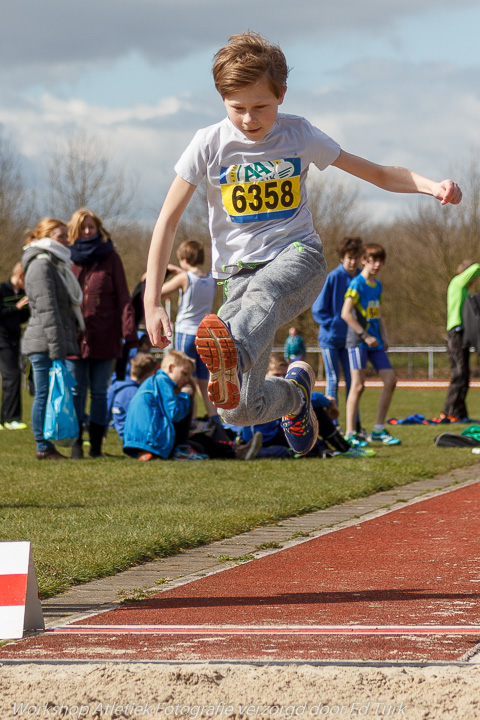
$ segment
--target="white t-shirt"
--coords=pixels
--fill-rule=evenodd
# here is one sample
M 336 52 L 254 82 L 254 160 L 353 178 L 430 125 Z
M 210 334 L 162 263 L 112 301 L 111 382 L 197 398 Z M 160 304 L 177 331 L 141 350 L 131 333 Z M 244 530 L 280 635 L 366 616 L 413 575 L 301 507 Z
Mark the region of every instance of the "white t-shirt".
M 249 140 L 236 128 L 228 117 L 216 124 L 198 131 L 175 166 L 176 174 L 195 186 L 206 176 L 209 213 L 209 227 L 212 239 L 212 272 L 215 278 L 228 278 L 249 263 L 262 263 L 273 259 L 288 245 L 297 240 L 306 241 L 319 238 L 314 231 L 311 214 L 307 207 L 305 183 L 309 166 L 312 162 L 322 171 L 338 158 L 340 147 L 336 142 L 299 116 L 279 114 L 274 125 L 264 139 L 259 141 Z

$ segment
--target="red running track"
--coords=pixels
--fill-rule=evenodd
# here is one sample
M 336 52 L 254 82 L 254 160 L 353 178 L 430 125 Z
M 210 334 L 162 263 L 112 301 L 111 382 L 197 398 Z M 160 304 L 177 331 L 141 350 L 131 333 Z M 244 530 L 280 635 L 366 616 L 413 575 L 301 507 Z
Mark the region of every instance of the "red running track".
M 8 658 L 116 659 L 189 661 L 194 660 L 301 660 L 305 661 L 342 660 L 455 661 L 464 658 L 480 641 L 480 483 L 474 483 L 406 506 L 373 519 L 302 542 L 294 546 L 158 594 L 143 601 L 121 607 L 69 626 L 70 632 L 49 632 L 0 648 L 0 660 Z

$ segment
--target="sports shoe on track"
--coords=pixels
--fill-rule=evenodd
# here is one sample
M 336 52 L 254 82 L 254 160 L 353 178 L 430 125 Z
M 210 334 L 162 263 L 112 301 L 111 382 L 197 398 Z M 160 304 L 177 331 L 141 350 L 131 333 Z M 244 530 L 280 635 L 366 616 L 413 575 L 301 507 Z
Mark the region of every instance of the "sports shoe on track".
M 246 461 L 254 459 L 262 447 L 263 443 L 263 436 L 261 432 L 255 432 L 251 440 L 247 444 L 241 445 L 236 449 L 236 459 Z
M 27 429 L 27 425 L 20 421 L 15 421 L 17 420 L 10 422 L 5 422 L 3 426 L 4 426 L 5 429 L 10 430 L 22 430 Z
M 364 448 L 368 446 L 368 442 L 356 433 L 354 433 L 354 434 L 347 438 L 348 437 L 345 438 L 349 444 L 353 447 L 355 447 Z
M 392 436 L 388 431 L 384 429 L 383 431 L 379 432 L 372 431 L 371 436 L 372 441 L 380 442 L 386 445 L 397 445 L 401 444 L 401 440 Z
M 375 456 L 376 454 L 374 450 L 370 448 L 354 447 L 350 447 L 349 451 L 343 452 L 339 452 L 335 454 L 335 457 L 352 458 L 366 458 Z
M 197 330 L 195 344 L 198 354 L 209 370 L 210 376 L 208 387 L 208 397 L 216 407 L 229 410 L 237 407 L 240 400 L 241 379 L 238 367 L 238 355 L 236 347 L 228 326 L 215 314 L 208 314 L 202 320 Z
M 288 443 L 296 455 L 305 455 L 313 448 L 318 436 L 318 421 L 311 402 L 311 397 L 315 382 L 315 375 L 313 369 L 306 363 L 302 361 L 297 361 L 290 364 L 285 378 L 295 384 L 300 390 L 304 397 L 304 403 L 300 412 L 296 415 L 288 415 L 282 418 L 282 426 Z

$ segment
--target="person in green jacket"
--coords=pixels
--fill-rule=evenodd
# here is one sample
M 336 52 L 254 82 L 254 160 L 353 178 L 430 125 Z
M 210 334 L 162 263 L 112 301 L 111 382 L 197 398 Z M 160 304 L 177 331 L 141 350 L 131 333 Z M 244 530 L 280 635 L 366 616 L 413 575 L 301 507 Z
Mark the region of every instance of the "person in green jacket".
M 474 279 L 480 275 L 480 263 L 474 263 L 470 260 L 465 260 L 458 266 L 456 274 L 448 285 L 447 294 L 447 351 L 450 362 L 450 383 L 440 419 L 455 422 L 469 420 L 466 404 L 466 397 L 469 387 L 470 375 L 469 358 L 470 350 L 468 346 L 464 347 L 463 336 L 464 332 L 462 314 L 463 307 L 469 292 L 468 287 Z

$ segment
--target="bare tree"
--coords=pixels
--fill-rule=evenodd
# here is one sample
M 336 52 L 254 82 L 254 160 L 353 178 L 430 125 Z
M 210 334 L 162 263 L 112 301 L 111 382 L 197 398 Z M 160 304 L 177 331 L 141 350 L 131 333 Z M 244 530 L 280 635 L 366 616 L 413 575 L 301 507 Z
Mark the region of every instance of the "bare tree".
M 388 249 L 389 257 L 382 275 L 388 289 L 387 301 L 396 320 L 391 340 L 396 343 L 421 344 L 428 342 L 443 343 L 445 331 L 447 287 L 462 260 L 480 261 L 480 169 L 478 153 L 473 150 L 468 166 L 454 175 L 459 178 L 465 196 L 460 206 L 442 206 L 437 202 L 430 202 L 420 199 L 407 218 L 384 230 L 384 243 Z
M 326 259 L 329 265 L 337 262 L 336 249 L 338 242 L 346 236 L 357 236 L 366 231 L 368 226 L 365 215 L 360 203 L 358 190 L 347 181 L 316 173 L 308 183 L 308 205 L 313 217 L 314 228 L 321 238 L 324 246 Z
M 23 237 L 31 219 L 32 198 L 25 188 L 20 167 L 20 157 L 11 144 L 0 136 L 0 241 L 2 249 L 0 260 L 2 276 L 7 276 L 13 266 L 21 258 Z
M 99 139 L 82 131 L 65 138 L 51 154 L 48 166 L 48 185 L 46 193 L 48 212 L 53 215 L 68 220 L 74 211 L 82 207 L 89 207 L 111 225 L 120 219 L 128 217 L 133 205 L 134 195 L 133 185 L 127 178 L 124 170 L 113 165 L 111 158 L 103 144 Z

